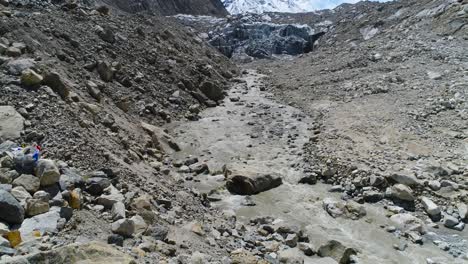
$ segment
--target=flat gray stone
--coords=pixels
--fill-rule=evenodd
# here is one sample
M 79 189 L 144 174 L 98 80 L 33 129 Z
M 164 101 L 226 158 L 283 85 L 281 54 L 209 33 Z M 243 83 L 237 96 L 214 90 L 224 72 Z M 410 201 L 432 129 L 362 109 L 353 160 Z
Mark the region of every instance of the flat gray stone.
M 20 137 L 20 133 L 24 128 L 24 118 L 16 111 L 14 107 L 10 106 L 0 106 L 0 138 L 3 138 L 3 140 L 10 139 L 16 139 Z

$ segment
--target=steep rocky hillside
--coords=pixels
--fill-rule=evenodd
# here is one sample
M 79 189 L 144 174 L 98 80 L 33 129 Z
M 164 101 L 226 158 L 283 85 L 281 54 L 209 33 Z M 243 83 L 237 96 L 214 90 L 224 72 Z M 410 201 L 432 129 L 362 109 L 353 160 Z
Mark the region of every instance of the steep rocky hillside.
M 176 183 L 168 166 L 167 154 L 180 149 L 160 126 L 175 120 L 197 120 L 199 112 L 208 106 L 214 107 L 224 95 L 224 89 L 237 70 L 225 57 L 177 24 L 154 16 L 115 14 L 105 7 L 91 8 L 70 3 L 42 8 L 20 7 L 4 2 L 0 12 L 1 57 L 0 92 L 0 196 L 1 262 L 11 262 L 5 257 L 38 252 L 75 242 L 97 240 L 122 245 L 123 237 L 131 236 L 133 240 L 125 240 L 126 250 L 142 239 L 132 236 L 135 229 L 141 234 L 148 227 L 155 231 L 160 242 L 164 240 L 175 222 L 180 226 L 175 232 L 196 219 L 199 226 L 213 215 L 198 194 Z M 176 239 L 147 254 L 148 259 L 163 258 L 174 254 Z M 191 245 L 189 236 L 187 242 L 194 251 L 203 249 L 204 244 Z M 36 151 L 40 152 L 42 168 L 32 155 Z M 101 248 L 102 257 L 107 254 L 106 247 Z M 59 262 L 68 262 L 65 255 Z M 121 223 L 110 224 L 123 219 Z
M 125 11 L 134 13 L 137 12 L 152 12 L 164 15 L 186 14 L 199 15 L 224 16 L 228 14 L 220 0 L 139 0 L 135 1 L 123 0 L 102 0 L 102 2 L 118 8 Z

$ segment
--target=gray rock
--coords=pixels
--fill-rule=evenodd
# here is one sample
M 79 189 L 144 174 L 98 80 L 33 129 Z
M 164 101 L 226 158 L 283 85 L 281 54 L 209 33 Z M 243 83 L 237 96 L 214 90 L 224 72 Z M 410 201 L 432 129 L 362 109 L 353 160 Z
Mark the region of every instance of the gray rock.
M 457 206 L 458 212 L 460 216 L 460 217 L 462 220 L 467 221 L 468 219 L 468 205 L 464 203 L 458 203 Z
M 99 100 L 100 102 L 102 97 L 101 92 L 97 84 L 91 81 L 88 81 L 86 84 L 86 85 L 88 92 L 93 98 L 99 102 Z
M 40 185 L 43 186 L 49 186 L 58 183 L 60 179 L 60 173 L 58 168 L 55 162 L 51 160 L 45 159 L 41 159 L 37 162 L 36 169 L 36 175 L 40 180 Z
M 0 190 L 0 220 L 5 222 L 9 224 L 20 224 L 23 222 L 25 213 L 23 208 L 19 202 L 9 193 L 3 190 Z
M 12 196 L 14 197 L 20 202 L 21 206 L 25 208 L 26 206 L 26 201 L 31 198 L 32 198 L 31 194 L 25 189 L 22 186 L 18 186 L 14 188 L 11 191 Z
M 461 222 L 460 222 L 451 229 L 453 229 L 459 231 L 463 231 L 465 226 L 465 223 Z
M 371 203 L 375 203 L 383 199 L 384 197 L 385 196 L 381 193 L 376 191 L 364 191 L 363 193 L 363 197 L 366 202 Z
M 317 183 L 317 175 L 314 173 L 309 173 L 303 177 L 299 180 L 299 183 L 304 184 L 308 184 L 313 185 Z
M 18 144 L 14 142 L 9 140 L 6 140 L 0 144 L 0 157 L 6 155 L 7 150 L 8 152 L 11 151 L 12 148 L 17 148 L 19 146 Z
M 279 263 L 292 264 L 303 264 L 304 262 L 304 258 L 299 249 L 295 248 L 290 248 L 292 249 L 288 249 L 278 252 L 278 260 L 281 262 Z
M 120 235 L 116 234 L 112 234 L 108 236 L 107 243 L 110 244 L 116 245 L 122 247 L 123 247 L 124 237 Z
M 150 226 L 145 232 L 145 235 L 150 236 L 155 239 L 158 240 L 164 241 L 166 238 L 169 232 L 169 228 L 166 227 L 161 225 L 152 225 L 154 226 Z
M 114 222 L 111 227 L 113 233 L 121 235 L 125 237 L 130 237 L 134 234 L 135 230 L 135 225 L 133 221 L 129 219 L 121 219 Z
M 0 190 L 5 190 L 3 191 L 11 192 L 12 188 L 12 185 L 10 184 L 0 184 Z
M 48 201 L 44 201 L 39 199 L 35 199 L 33 198 L 27 200 L 26 209 L 26 214 L 29 216 L 33 216 L 45 213 L 49 211 L 49 205 Z
M 330 198 L 325 198 L 322 203 L 324 210 L 326 210 L 328 214 L 334 218 L 341 217 L 350 218 L 354 220 L 360 219 L 360 218 L 364 217 L 367 213 L 363 206 L 353 201 L 344 202 L 340 201 L 336 201 Z
M 55 72 L 51 72 L 47 74 L 46 74 L 44 78 L 43 83 L 48 86 L 56 93 L 62 98 L 64 99 L 68 98 L 70 94 L 70 90 L 72 85 L 70 81 L 62 77 L 59 73 Z
M 40 190 L 40 191 L 35 192 L 33 196 L 34 199 L 36 199 L 47 202 L 49 201 L 51 197 L 50 198 L 50 194 L 44 191 Z
M 450 215 L 445 215 L 444 218 L 444 226 L 448 228 L 452 228 L 452 229 L 459 224 L 459 220 L 456 218 Z
M 236 169 L 227 169 L 225 172 L 225 176 L 227 179 L 226 186 L 228 190 L 232 193 L 242 195 L 251 195 L 255 194 L 275 188 L 282 184 L 282 179 L 280 175 L 275 173 L 259 173 L 254 170 L 242 168 Z
M 0 247 L 0 257 L 3 256 L 12 256 L 16 254 L 18 252 L 14 249 L 9 247 Z
M 408 213 L 400 213 L 393 215 L 389 218 L 394 224 L 399 229 L 404 231 L 415 230 L 419 231 L 422 234 L 425 229 L 425 227 L 423 221 L 416 217 Z
M 8 184 L 12 183 L 13 179 L 13 178 L 11 173 L 9 173 L 9 169 L 5 168 L 0 168 L 0 184 Z
M 441 183 L 441 187 L 449 188 L 453 190 L 457 190 L 459 189 L 459 185 L 456 183 L 452 181 L 448 180 L 443 180 L 439 183 Z
M 139 215 L 135 215 L 129 219 L 134 222 L 135 229 L 135 233 L 138 234 L 145 232 L 147 230 L 148 226 L 143 218 Z
M 402 200 L 407 201 L 414 201 L 415 199 L 412 189 L 405 185 L 401 184 L 397 184 L 391 187 L 391 193 L 392 197 Z
M 0 222 L 0 236 L 4 236 L 10 231 L 8 225 L 2 222 Z
M 441 211 L 439 207 L 430 199 L 426 197 L 422 197 L 421 200 L 422 206 L 423 204 L 424 209 L 429 216 L 435 221 L 441 220 L 440 219 L 441 215 Z
M 42 235 L 46 233 L 55 233 L 59 231 L 63 226 L 65 222 L 65 218 L 62 218 L 61 213 L 61 208 L 57 207 L 53 207 L 46 213 L 40 214 L 30 218 L 25 219 L 21 225 L 19 229 L 23 239 L 29 240 L 34 238 L 33 231 L 39 231 Z
M 202 93 L 208 98 L 214 101 L 222 100 L 224 97 L 224 90 L 221 85 L 217 85 L 211 82 L 203 82 L 199 88 Z
M 144 130 L 152 137 L 153 144 L 159 149 L 164 151 L 168 153 L 170 153 L 174 151 L 180 151 L 181 149 L 173 137 L 166 133 L 162 128 L 158 127 L 142 122 L 141 121 L 141 125 Z
M 105 178 L 101 177 L 90 177 L 86 182 L 86 191 L 89 193 L 93 195 L 101 195 L 107 187 L 108 188 L 111 184 L 110 180 L 106 177 Z
M 124 202 L 125 198 L 120 192 L 118 189 L 117 189 L 112 185 L 109 186 L 109 187 L 104 190 L 104 194 L 103 194 L 97 199 L 97 203 L 104 206 L 106 209 L 110 209 L 115 203 L 120 202 Z
M 16 111 L 14 107 L 10 106 L 0 106 L 0 138 L 5 139 L 3 140 L 10 139 L 16 139 L 20 137 L 20 133 L 24 130 L 24 118 Z
M 113 78 L 114 74 L 114 70 L 112 66 L 109 62 L 105 61 L 99 61 L 97 65 L 97 70 L 100 77 L 103 81 L 107 82 L 111 82 Z
M 5 55 L 12 57 L 17 57 L 21 56 L 22 53 L 20 49 L 15 47 L 10 47 L 5 51 Z
M 297 245 L 299 238 L 297 234 L 288 234 L 284 241 L 284 245 L 285 244 L 288 246 L 292 248 L 297 246 Z
M 39 190 L 40 185 L 40 181 L 39 178 L 33 175 L 25 174 L 23 174 L 14 180 L 12 184 L 14 187 L 19 186 L 21 186 L 25 188 L 28 192 L 33 193 Z
M 416 186 L 421 184 L 421 183 L 414 175 L 407 173 L 397 173 L 390 175 L 388 178 L 393 181 L 397 183 L 403 184 L 409 186 Z
M 10 244 L 9 240 L 6 239 L 0 236 L 0 247 L 10 247 Z
M 437 191 L 441 189 L 441 185 L 439 181 L 435 180 L 430 180 L 432 181 L 429 181 L 428 185 L 433 191 Z
M 83 178 L 78 170 L 73 168 L 64 168 L 60 170 L 62 174 L 61 174 L 59 182 L 61 191 L 62 190 L 70 190 L 76 188 L 80 188 L 84 187 L 85 183 L 84 179 Z M 108 187 L 108 185 L 103 188 L 103 189 L 107 187 Z M 102 192 L 98 194 L 102 194 Z
M 115 202 L 112 207 L 111 214 L 112 218 L 114 221 L 126 218 L 126 212 L 124 203 L 120 202 Z
M 100 26 L 96 26 L 95 29 L 96 32 L 99 37 L 103 40 L 109 43 L 115 43 L 116 39 L 115 35 L 113 31 L 110 27 L 106 26 L 102 27 Z
M 441 79 L 443 75 L 441 73 L 432 71 L 428 71 L 427 73 L 427 77 L 428 75 L 429 79 L 434 80 L 439 80 Z
M 300 250 L 307 256 L 312 256 L 312 255 L 316 254 L 316 249 L 312 244 L 303 242 L 299 242 L 297 246 L 299 250 Z
M 19 75 L 24 71 L 35 66 L 35 64 L 34 60 L 30 59 L 15 59 L 17 60 L 12 60 L 7 63 L 6 66 L 8 73 L 14 75 Z
M 189 168 L 191 172 L 198 174 L 204 173 L 209 171 L 208 165 L 205 163 L 196 163 L 191 165 L 190 164 Z
M 345 246 L 341 243 L 335 240 L 331 240 L 319 247 L 317 254 L 321 257 L 328 257 L 332 258 L 338 262 L 339 264 L 343 264 L 350 263 L 350 259 L 352 255 L 356 255 L 357 251 L 353 248 L 347 247 Z

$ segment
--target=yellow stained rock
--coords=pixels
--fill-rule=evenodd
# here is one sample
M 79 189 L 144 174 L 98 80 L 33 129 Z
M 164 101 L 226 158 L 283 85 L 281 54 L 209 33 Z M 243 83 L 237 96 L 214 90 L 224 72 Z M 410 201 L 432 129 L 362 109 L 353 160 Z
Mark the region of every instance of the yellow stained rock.
M 70 194 L 70 204 L 71 208 L 79 210 L 81 207 L 82 196 L 80 191 L 75 189 Z
M 9 241 L 12 248 L 14 248 L 22 242 L 21 235 L 19 230 L 15 230 L 8 232 L 7 237 L 8 241 Z
M 34 71 L 30 69 L 26 69 L 28 70 L 23 71 L 21 77 L 21 83 L 27 86 L 33 86 L 38 85 L 43 81 L 43 77 Z

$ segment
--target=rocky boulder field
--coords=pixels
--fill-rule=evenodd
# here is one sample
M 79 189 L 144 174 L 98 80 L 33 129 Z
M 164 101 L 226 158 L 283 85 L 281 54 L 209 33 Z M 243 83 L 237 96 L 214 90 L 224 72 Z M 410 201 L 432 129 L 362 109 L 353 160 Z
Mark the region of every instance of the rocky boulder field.
M 224 16 L 226 12 L 216 0 L 188 15 L 161 17 L 187 11 L 184 4 L 199 6 L 203 1 L 151 1 L 137 5 L 122 0 L 103 3 L 2 0 L 0 10 L 0 263 L 67 263 L 278 264 L 416 263 L 433 264 L 468 263 L 468 128 L 468 2 L 464 0 L 421 0 L 344 4 L 334 9 L 300 14 L 275 13 L 219 17 L 193 16 L 198 14 Z

